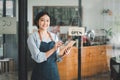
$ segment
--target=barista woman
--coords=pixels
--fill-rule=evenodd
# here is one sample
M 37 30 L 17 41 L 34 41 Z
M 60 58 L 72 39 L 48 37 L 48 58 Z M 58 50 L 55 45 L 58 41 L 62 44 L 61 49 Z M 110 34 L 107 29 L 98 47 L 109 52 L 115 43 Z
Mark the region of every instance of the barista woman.
M 50 17 L 48 13 L 43 11 L 39 13 L 38 13 L 35 19 L 35 25 L 37 26 L 38 30 L 38 31 L 33 33 L 29 36 L 27 41 L 28 47 L 31 53 L 31 56 L 32 58 L 35 62 L 36 63 L 34 68 L 33 68 L 31 80 L 60 80 L 59 77 L 57 66 L 56 62 L 57 62 L 58 59 L 59 61 L 59 54 L 58 56 L 59 51 L 59 47 L 62 46 L 62 42 L 58 40 L 58 39 L 57 35 L 53 33 L 48 31 L 48 29 L 50 25 Z M 63 56 L 69 53 L 70 49 L 70 48 L 65 50 L 64 54 L 61 55 Z

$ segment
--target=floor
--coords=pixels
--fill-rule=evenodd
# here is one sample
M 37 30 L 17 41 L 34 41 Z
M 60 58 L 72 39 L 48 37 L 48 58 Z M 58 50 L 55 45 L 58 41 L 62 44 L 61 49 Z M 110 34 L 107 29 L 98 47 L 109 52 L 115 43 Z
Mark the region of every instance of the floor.
M 8 73 L 1 73 L 0 76 L 0 80 L 18 80 L 18 72 L 12 72 Z M 29 71 L 28 76 L 28 80 L 30 80 L 31 71 L 30 73 Z
M 110 77 L 110 72 L 106 72 L 108 73 L 104 73 L 96 75 L 90 77 L 82 78 L 82 80 L 111 80 Z
M 110 73 L 108 72 L 106 73 L 105 73 L 93 76 L 84 78 L 80 79 L 82 80 L 110 80 Z M 18 73 L 16 72 L 12 72 L 10 73 L 4 73 L 0 74 L 0 80 L 18 80 Z M 28 80 L 30 80 L 30 78 L 31 72 L 28 72 Z
M 0 80 L 18 80 L 18 76 L 17 78 L 18 74 L 16 73 L 1 73 L 0 76 Z

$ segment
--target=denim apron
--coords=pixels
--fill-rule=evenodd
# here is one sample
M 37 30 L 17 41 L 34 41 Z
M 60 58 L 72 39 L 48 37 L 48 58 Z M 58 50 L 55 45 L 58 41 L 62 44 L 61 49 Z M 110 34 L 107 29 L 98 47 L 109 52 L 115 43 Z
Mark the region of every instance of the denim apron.
M 51 56 L 46 59 L 48 60 L 41 63 L 36 63 L 32 73 L 32 77 L 31 80 L 60 80 L 59 77 L 57 65 L 56 61 L 57 57 L 56 56 L 56 52 L 54 52 Z M 45 52 L 53 48 L 55 44 L 55 42 L 53 40 L 47 43 L 47 42 L 42 41 L 42 38 L 41 40 L 41 44 L 39 49 L 41 52 Z M 50 33 L 49 34 L 50 36 Z M 41 36 L 40 37 L 41 39 Z

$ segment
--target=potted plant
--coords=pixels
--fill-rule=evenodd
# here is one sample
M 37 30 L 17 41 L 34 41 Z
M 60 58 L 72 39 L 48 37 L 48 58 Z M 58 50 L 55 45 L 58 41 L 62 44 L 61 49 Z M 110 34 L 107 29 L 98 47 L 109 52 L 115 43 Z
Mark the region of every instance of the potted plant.
M 109 30 L 105 30 L 106 34 L 106 40 L 109 41 L 110 41 L 110 39 L 113 35 L 112 28 L 107 29 Z

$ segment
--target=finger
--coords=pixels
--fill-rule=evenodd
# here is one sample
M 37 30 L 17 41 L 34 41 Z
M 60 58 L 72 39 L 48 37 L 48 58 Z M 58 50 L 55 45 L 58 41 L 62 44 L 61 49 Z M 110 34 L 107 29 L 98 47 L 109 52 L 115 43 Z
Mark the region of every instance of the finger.
M 68 47 L 67 50 L 71 50 L 71 47 Z
M 71 51 L 66 49 L 65 52 L 65 53 L 67 56 L 70 52 Z
M 56 45 L 60 46 L 64 45 L 60 42 Z

